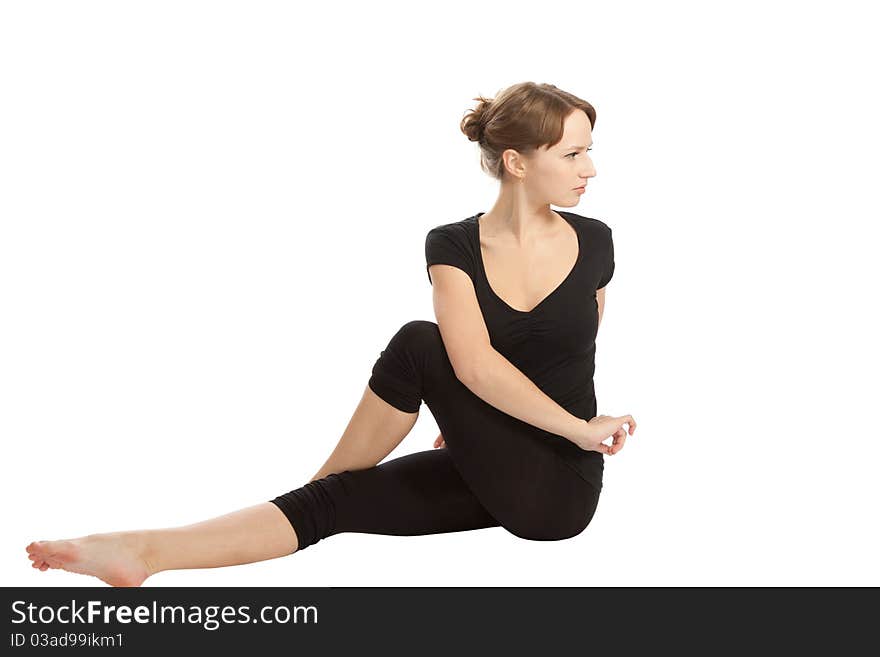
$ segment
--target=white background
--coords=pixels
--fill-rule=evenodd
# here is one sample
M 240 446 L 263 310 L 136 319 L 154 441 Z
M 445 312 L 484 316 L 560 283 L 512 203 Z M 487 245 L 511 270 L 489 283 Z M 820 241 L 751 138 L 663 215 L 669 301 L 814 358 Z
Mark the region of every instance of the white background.
M 352 414 L 380 351 L 403 322 L 434 317 L 422 246 L 428 229 L 491 208 L 499 187 L 479 168 L 477 148 L 458 129 L 474 98 L 522 81 L 549 82 L 593 102 L 598 112 L 592 155 L 598 174 L 573 211 L 605 221 L 614 231 L 616 264 L 598 340 L 596 383 L 600 414 L 634 414 L 639 428 L 620 454 L 607 458 L 599 510 L 585 533 L 565 542 L 527 542 L 499 528 L 420 537 L 339 534 L 289 557 L 228 568 L 161 572 L 147 586 L 690 585 L 878 585 L 876 375 L 878 112 L 875 29 L 861 3 L 767 2 L 507 2 L 383 3 L 303 4 L 280 2 L 5 2 L 0 10 L 0 415 L 3 517 L 0 574 L 3 586 L 106 586 L 94 577 L 31 568 L 24 547 L 32 540 L 188 524 L 261 502 L 304 484 L 327 458 Z M 413 431 L 388 458 L 431 448 L 438 428 L 425 405 Z

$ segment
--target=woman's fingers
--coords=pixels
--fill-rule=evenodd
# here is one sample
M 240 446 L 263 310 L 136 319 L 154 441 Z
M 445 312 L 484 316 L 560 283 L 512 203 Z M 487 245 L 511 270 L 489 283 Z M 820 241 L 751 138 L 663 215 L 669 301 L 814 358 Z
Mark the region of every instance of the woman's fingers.
M 621 428 L 616 431 L 613 435 L 613 441 L 611 447 L 611 454 L 615 454 L 621 450 L 624 446 L 627 434 L 625 430 Z

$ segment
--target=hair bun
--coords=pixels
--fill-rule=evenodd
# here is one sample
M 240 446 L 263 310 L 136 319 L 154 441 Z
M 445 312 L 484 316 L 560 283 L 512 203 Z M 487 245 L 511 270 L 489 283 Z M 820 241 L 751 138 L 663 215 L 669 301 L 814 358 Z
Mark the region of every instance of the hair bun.
M 486 119 L 487 112 L 491 104 L 492 100 L 481 96 L 474 98 L 478 103 L 475 108 L 467 112 L 461 123 L 461 130 L 467 136 L 470 141 L 476 141 L 483 145 L 485 133 Z

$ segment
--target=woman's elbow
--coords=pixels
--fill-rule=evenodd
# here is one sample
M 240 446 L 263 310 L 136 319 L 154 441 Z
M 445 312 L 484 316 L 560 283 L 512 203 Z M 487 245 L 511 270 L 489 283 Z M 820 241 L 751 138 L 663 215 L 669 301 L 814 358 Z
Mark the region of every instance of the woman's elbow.
M 486 360 L 486 350 L 481 349 L 467 353 L 457 360 L 453 365 L 453 369 L 458 380 L 467 386 L 472 385 L 485 371 L 487 367 Z

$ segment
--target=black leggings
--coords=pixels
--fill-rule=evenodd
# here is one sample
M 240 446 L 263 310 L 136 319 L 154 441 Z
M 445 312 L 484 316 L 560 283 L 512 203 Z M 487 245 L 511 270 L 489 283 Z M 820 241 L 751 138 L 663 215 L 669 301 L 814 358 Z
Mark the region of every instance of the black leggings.
M 300 551 L 328 536 L 348 532 L 394 535 L 422 535 L 501 526 L 518 537 L 534 540 L 562 540 L 583 532 L 596 511 L 600 491 L 569 467 L 540 434 L 542 430 L 505 413 L 483 401 L 456 378 L 436 323 L 419 320 L 403 324 L 376 361 L 368 385 L 377 395 L 399 410 L 417 413 L 423 399 L 433 415 L 447 446 L 410 454 L 364 469 L 331 474 L 270 500 L 279 507 L 294 526 Z

